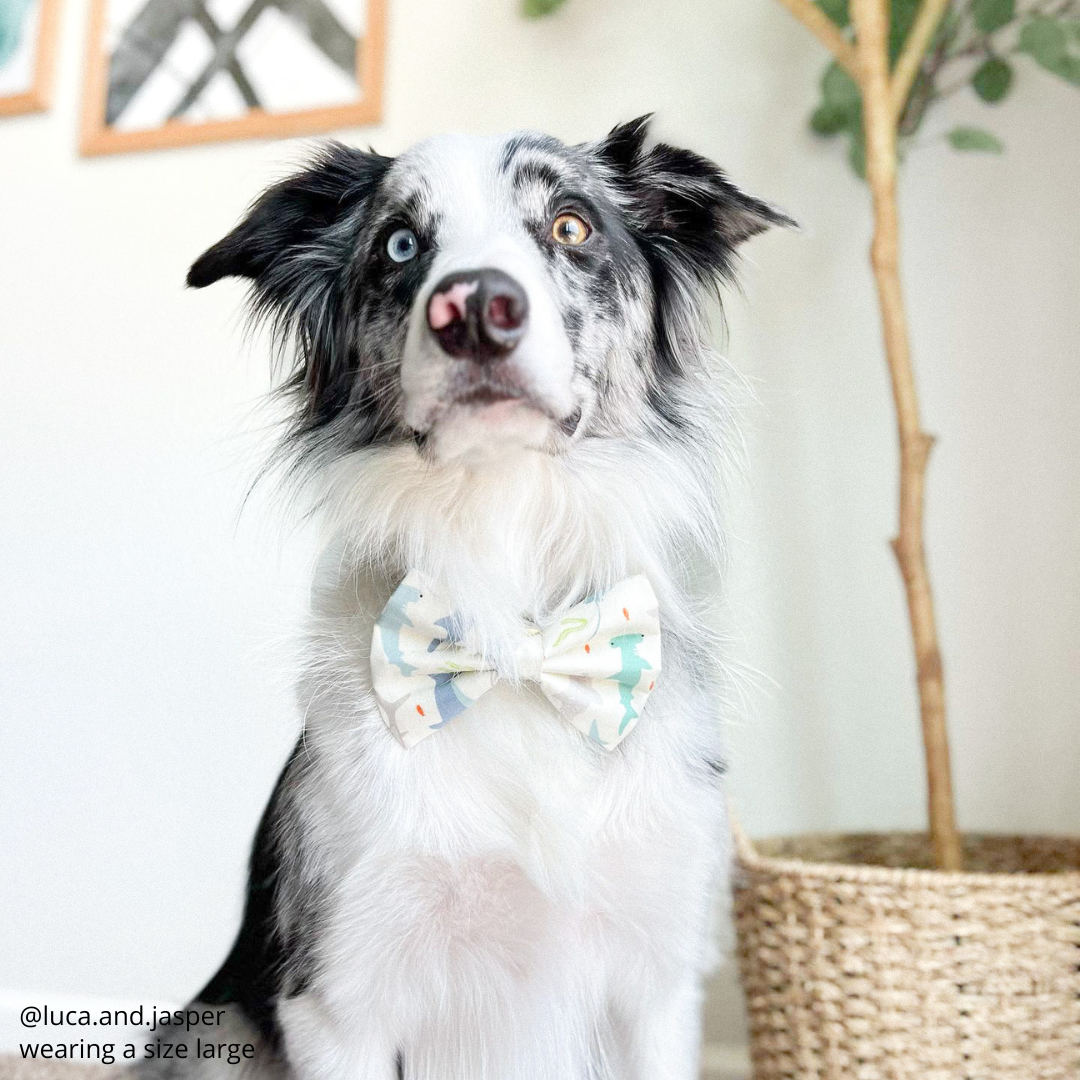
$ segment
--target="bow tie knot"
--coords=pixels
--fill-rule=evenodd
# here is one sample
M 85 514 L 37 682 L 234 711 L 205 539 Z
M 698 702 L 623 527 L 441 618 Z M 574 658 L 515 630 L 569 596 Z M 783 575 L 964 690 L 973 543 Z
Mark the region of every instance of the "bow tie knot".
M 626 579 L 601 596 L 590 597 L 565 611 L 544 628 L 530 628 L 518 647 L 516 657 L 519 678 L 536 683 L 563 718 L 607 749 L 613 749 L 632 730 L 662 668 L 657 600 L 647 579 L 641 575 Z M 411 571 L 389 600 L 374 627 L 370 656 L 373 691 L 384 721 L 403 745 L 409 748 L 462 713 L 493 686 L 498 675 L 484 658 L 464 645 L 460 618 Z
M 540 682 L 542 677 L 544 661 L 544 643 L 542 633 L 538 628 L 529 628 L 519 646 L 515 657 L 518 677 L 525 681 Z

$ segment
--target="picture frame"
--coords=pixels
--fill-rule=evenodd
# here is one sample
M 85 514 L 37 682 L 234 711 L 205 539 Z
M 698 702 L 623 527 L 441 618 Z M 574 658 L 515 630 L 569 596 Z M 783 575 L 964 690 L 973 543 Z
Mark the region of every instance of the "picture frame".
M 381 119 L 385 41 L 385 0 L 90 0 L 79 151 L 86 156 L 249 138 L 298 136 L 375 123 Z
M 29 0 L 21 12 L 19 3 L 12 5 L 8 14 L 9 22 L 0 29 L 0 117 L 5 117 L 45 111 L 50 107 L 57 45 L 60 0 Z

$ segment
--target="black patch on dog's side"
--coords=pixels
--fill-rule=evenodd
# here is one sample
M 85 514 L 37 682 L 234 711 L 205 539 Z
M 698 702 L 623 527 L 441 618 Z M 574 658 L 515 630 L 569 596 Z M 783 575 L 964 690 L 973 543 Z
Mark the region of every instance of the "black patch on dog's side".
M 243 919 L 235 941 L 220 969 L 195 998 L 208 1005 L 237 1005 L 274 1051 L 281 1050 L 282 1034 L 276 1018 L 276 1006 L 281 995 L 294 996 L 306 990 L 314 973 L 313 944 L 319 930 L 315 897 L 302 897 L 298 909 L 290 915 L 290 932 L 282 931 L 282 856 L 280 847 L 290 788 L 295 784 L 297 772 L 303 768 L 303 741 L 298 743 L 278 780 L 260 821 L 252 849 Z

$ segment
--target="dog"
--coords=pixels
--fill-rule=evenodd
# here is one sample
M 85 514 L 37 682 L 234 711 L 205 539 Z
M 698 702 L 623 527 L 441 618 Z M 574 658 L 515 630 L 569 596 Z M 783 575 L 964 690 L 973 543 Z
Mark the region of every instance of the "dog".
M 198 289 L 230 276 L 249 281 L 252 308 L 296 359 L 285 385 L 293 416 L 283 444 L 290 474 L 311 497 L 325 529 L 299 695 L 305 725 L 256 832 L 243 924 L 231 953 L 192 1006 L 218 1019 L 188 1032 L 188 1059 L 143 1062 L 141 1075 L 293 1077 L 301 1080 L 689 1080 L 699 1072 L 702 983 L 712 956 L 711 910 L 727 870 L 721 715 L 728 678 L 706 610 L 718 586 L 723 468 L 737 442 L 731 376 L 709 344 L 710 298 L 732 277 L 740 244 L 770 226 L 792 224 L 779 210 L 742 192 L 708 159 L 649 138 L 647 116 L 579 146 L 538 134 L 433 137 L 395 158 L 331 143 L 301 172 L 266 190 L 239 225 L 192 264 L 187 282 Z M 564 625 L 611 660 L 600 680 L 539 674 L 538 629 Z M 459 690 L 467 681 L 448 650 L 486 672 L 482 694 Z M 192 1046 L 249 1046 L 231 1065 Z M 629 603 L 641 609 L 633 633 L 617 626 Z M 426 650 L 419 605 L 432 604 Z M 444 666 L 428 678 L 416 669 L 433 658 Z M 597 715 L 620 724 L 598 735 Z

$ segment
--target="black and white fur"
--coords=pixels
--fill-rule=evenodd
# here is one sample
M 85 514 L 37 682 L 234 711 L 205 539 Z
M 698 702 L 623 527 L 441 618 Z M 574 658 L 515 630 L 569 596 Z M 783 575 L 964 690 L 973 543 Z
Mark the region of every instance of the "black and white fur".
M 250 279 L 253 305 L 295 349 L 290 460 L 316 494 L 329 539 L 317 578 L 300 696 L 305 730 L 278 783 L 256 836 L 244 922 L 231 954 L 197 1000 L 226 1007 L 226 1027 L 201 1034 L 257 1041 L 256 1075 L 324 1080 L 690 1080 L 698 1074 L 701 985 L 710 954 L 710 907 L 725 866 L 720 709 L 725 677 L 701 611 L 715 583 L 720 464 L 734 435 L 721 362 L 708 346 L 706 304 L 718 281 L 730 279 L 737 245 L 786 217 L 734 187 L 716 166 L 691 152 L 649 142 L 644 118 L 576 147 L 542 135 L 432 138 L 394 159 L 336 144 L 257 200 L 242 224 L 193 264 L 188 283 L 200 288 L 228 275 Z M 515 654 L 528 625 L 641 571 L 660 597 L 664 670 L 634 733 L 610 753 L 582 738 L 515 670 Z M 465 619 L 467 644 L 488 656 L 502 676 L 493 690 L 453 723 L 405 751 L 374 708 L 367 660 L 372 623 L 408 568 L 420 569 Z M 494 364 L 479 365 L 443 351 L 425 316 L 433 289 L 448 273 L 492 267 L 515 278 L 529 298 L 528 326 L 518 345 Z M 553 218 L 569 210 L 592 228 L 586 243 L 571 248 L 553 240 Z M 418 239 L 416 258 L 394 262 L 387 240 L 404 227 Z M 213 1072 L 210 1062 L 142 1065 L 143 1072 Z

